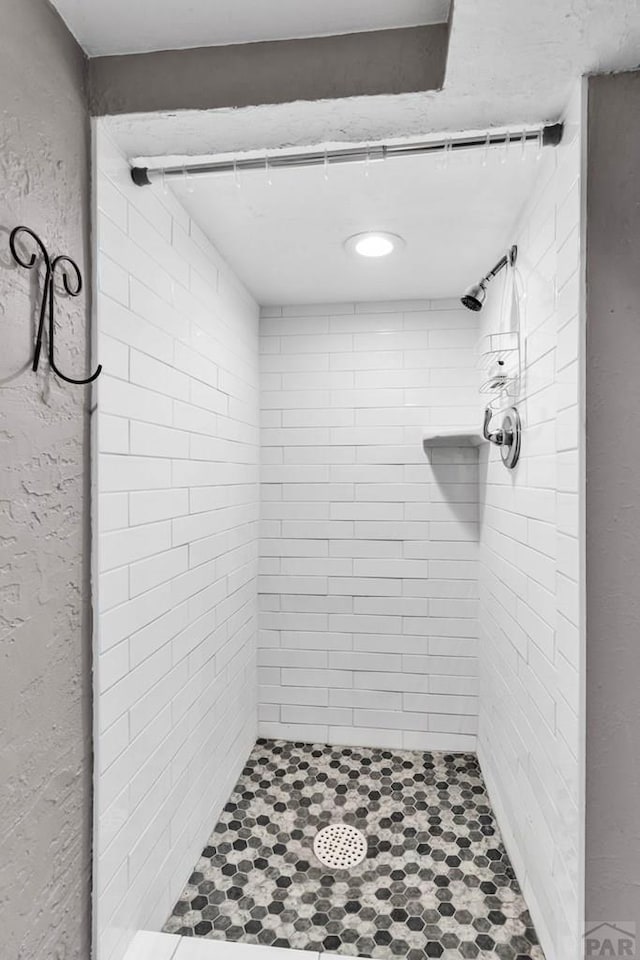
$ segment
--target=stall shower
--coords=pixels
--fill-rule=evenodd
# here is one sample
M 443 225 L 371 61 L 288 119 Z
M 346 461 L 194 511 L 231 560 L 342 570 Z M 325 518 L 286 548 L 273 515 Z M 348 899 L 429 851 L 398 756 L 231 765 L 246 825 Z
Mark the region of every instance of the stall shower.
M 234 160 L 212 175 L 131 175 L 131 158 L 109 121 L 96 122 L 97 300 L 98 357 L 104 368 L 95 388 L 96 588 L 96 917 L 98 960 L 122 960 L 136 930 L 155 930 L 200 942 L 224 941 L 373 958 L 579 960 L 582 869 L 581 310 L 581 90 L 577 90 L 552 143 L 535 130 L 501 138 L 498 145 L 369 163 L 321 163 L 288 174 L 272 159 L 240 173 Z M 389 239 L 393 255 L 362 264 L 349 241 L 372 229 Z

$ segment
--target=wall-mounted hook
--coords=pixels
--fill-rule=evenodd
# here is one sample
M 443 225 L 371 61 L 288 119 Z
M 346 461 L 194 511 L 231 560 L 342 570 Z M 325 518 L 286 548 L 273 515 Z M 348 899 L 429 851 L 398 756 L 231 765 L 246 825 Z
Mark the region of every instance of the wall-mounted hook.
M 56 364 L 54 345 L 55 323 L 55 288 L 56 270 L 60 273 L 65 292 L 72 297 L 78 297 L 82 290 L 82 277 L 79 267 L 71 258 L 65 255 L 59 255 L 52 259 L 40 237 L 32 230 L 25 226 L 17 226 L 11 232 L 9 242 L 12 255 L 15 261 L 25 269 L 32 269 L 37 266 L 39 258 L 38 253 L 33 253 L 27 258 L 23 257 L 16 243 L 19 234 L 26 234 L 35 244 L 45 266 L 45 273 L 32 368 L 34 372 L 38 370 L 44 332 L 45 319 L 48 315 L 48 358 L 51 367 L 59 378 L 69 383 L 80 385 L 87 384 L 97 379 L 102 370 L 102 365 L 98 365 L 95 372 L 89 377 L 82 379 L 71 378 L 62 373 Z

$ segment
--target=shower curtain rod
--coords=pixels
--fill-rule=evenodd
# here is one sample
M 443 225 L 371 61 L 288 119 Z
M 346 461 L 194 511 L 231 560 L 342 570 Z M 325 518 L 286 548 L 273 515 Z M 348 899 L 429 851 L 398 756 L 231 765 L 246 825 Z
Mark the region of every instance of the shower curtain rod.
M 425 154 L 513 144 L 514 145 L 537 141 L 543 146 L 557 146 L 562 140 L 564 124 L 557 123 L 514 134 L 508 132 L 492 135 L 489 131 L 485 136 L 455 137 L 433 141 L 413 142 L 401 144 L 379 145 L 294 154 L 287 154 L 220 161 L 154 169 L 146 167 L 131 167 L 131 178 L 137 186 L 145 186 L 159 180 L 216 173 L 232 173 L 249 170 L 273 170 L 283 168 L 318 166 L 326 164 L 373 161 Z

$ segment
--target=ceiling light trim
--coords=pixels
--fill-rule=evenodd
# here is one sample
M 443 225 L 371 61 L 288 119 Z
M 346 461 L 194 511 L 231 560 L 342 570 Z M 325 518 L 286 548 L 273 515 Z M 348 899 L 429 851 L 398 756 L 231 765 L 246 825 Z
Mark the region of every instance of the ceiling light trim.
M 406 242 L 400 235 L 386 231 L 366 231 L 352 235 L 345 240 L 344 245 L 347 252 L 365 260 L 380 260 L 400 251 L 406 246 Z

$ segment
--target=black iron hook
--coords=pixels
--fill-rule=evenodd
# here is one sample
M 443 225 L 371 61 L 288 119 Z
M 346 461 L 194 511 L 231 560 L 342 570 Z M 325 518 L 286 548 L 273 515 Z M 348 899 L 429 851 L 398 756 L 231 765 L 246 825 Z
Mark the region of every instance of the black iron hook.
M 101 373 L 103 365 L 99 364 L 91 377 L 81 379 L 71 378 L 62 373 L 55 362 L 54 340 L 55 324 L 55 280 L 56 268 L 60 268 L 64 290 L 71 297 L 79 296 L 82 290 L 82 274 L 75 261 L 65 255 L 59 255 L 52 260 L 41 238 L 32 230 L 25 226 L 17 226 L 12 231 L 9 239 L 10 249 L 15 261 L 25 269 L 32 269 L 37 265 L 39 258 L 38 253 L 32 253 L 28 259 L 23 258 L 16 244 L 16 239 L 20 233 L 25 233 L 35 242 L 45 267 L 45 273 L 32 368 L 33 371 L 37 371 L 41 354 L 45 320 L 48 310 L 48 357 L 51 368 L 59 378 L 71 384 L 82 385 L 93 382 Z M 68 269 L 72 267 L 73 277 Z
M 34 355 L 32 366 L 33 371 L 38 370 L 49 290 L 51 275 L 51 262 L 46 248 L 36 233 L 26 226 L 18 226 L 12 230 L 9 240 L 10 247 L 13 258 L 21 266 L 26 269 L 31 269 L 37 264 L 38 258 L 37 253 L 32 253 L 28 260 L 23 259 L 16 245 L 16 239 L 19 233 L 26 233 L 35 241 L 45 266 L 45 275 Z

